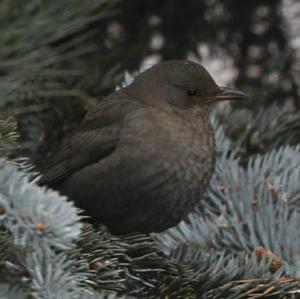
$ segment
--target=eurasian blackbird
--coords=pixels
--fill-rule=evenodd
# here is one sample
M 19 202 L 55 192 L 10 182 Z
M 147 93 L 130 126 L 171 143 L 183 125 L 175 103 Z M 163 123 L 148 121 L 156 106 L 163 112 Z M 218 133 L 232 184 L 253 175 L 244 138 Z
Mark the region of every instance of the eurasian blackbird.
M 104 224 L 113 234 L 121 234 L 133 232 L 140 232 L 144 233 L 159 232 L 173 226 L 182 220 L 195 206 L 205 192 L 214 168 L 215 156 L 214 134 L 209 119 L 210 102 L 231 99 L 242 99 L 246 97 L 244 93 L 232 89 L 218 87 L 207 71 L 201 65 L 188 61 L 174 60 L 164 62 L 156 65 L 137 76 L 133 83 L 127 87 L 115 92 L 106 98 L 88 113 L 78 129 L 63 140 L 60 146 L 51 158 L 47 166 L 42 172 L 41 184 L 45 184 L 65 195 L 94 219 Z

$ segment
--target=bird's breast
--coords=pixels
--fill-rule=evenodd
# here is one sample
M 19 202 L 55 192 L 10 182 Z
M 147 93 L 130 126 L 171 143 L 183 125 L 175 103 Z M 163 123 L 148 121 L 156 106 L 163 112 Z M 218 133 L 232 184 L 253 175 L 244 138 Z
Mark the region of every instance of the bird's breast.
M 127 163 L 133 163 L 132 166 L 138 174 L 136 177 L 143 178 L 144 190 L 158 190 L 161 194 L 156 196 L 160 201 L 159 197 L 168 197 L 173 199 L 170 201 L 177 205 L 182 204 L 184 209 L 188 209 L 187 205 L 193 206 L 195 202 L 199 200 L 205 190 L 211 175 L 214 163 L 214 141 L 212 129 L 209 122 L 208 113 L 203 113 L 197 110 L 187 114 L 171 114 L 159 111 L 141 111 L 142 115 L 138 115 L 137 120 L 133 127 L 129 126 L 126 135 L 126 146 L 130 144 L 132 156 Z M 159 203 L 163 206 L 163 200 Z M 148 183 L 149 188 L 145 188 Z

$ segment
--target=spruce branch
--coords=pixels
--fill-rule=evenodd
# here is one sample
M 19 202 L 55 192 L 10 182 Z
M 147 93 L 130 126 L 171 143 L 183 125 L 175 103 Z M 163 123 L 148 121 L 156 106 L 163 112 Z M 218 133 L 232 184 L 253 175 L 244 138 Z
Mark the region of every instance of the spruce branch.
M 0 283 L 0 298 L 7 299 L 25 299 L 28 294 L 27 295 L 19 289 L 13 288 L 9 285 L 8 284 Z
M 282 278 L 282 272 L 279 271 L 275 273 L 269 272 L 271 262 L 264 258 L 258 259 L 256 254 L 248 254 L 244 253 L 232 254 L 227 254 L 225 250 L 217 252 L 212 250 L 204 252 L 202 247 L 194 243 L 186 243 L 180 245 L 171 252 L 171 257 L 179 262 L 190 266 L 194 271 L 193 275 L 190 279 L 193 284 L 194 291 L 197 298 L 252 298 L 252 296 L 271 296 L 280 293 L 281 296 L 296 288 L 299 283 L 296 278 Z
M 300 139 L 299 135 L 300 117 L 299 113 L 289 106 L 288 104 L 282 107 L 275 104 L 268 107 L 261 108 L 257 111 L 253 111 L 248 109 L 232 109 L 229 105 L 224 106 L 222 110 L 220 108 L 215 110 L 216 119 L 223 127 L 226 134 L 233 142 L 232 146 L 245 161 L 250 156 L 256 154 L 263 154 L 273 149 L 278 149 L 282 146 L 287 145 L 297 145 Z
M 69 256 L 64 253 L 57 254 L 47 248 L 44 248 L 27 254 L 25 261 L 25 264 L 27 271 L 26 275 L 30 282 L 31 292 L 31 296 L 38 299 L 75 298 L 83 291 L 80 286 L 80 282 L 88 279 L 88 274 L 80 272 L 78 273 L 74 273 L 73 269 L 75 265 L 76 261 L 71 259 Z
M 75 122 L 79 121 L 83 114 L 87 90 L 82 84 L 82 78 L 90 74 L 90 70 L 86 70 L 83 63 L 79 57 L 94 52 L 96 48 L 91 41 L 100 30 L 96 28 L 103 20 L 115 14 L 114 8 L 117 1 L 111 0 L 91 1 L 87 2 L 77 1 L 70 3 L 56 0 L 51 2 L 39 1 L 1 1 L 0 6 L 0 87 L 1 91 L 0 100 L 0 120 L 12 115 L 17 118 L 20 133 L 23 142 L 19 145 L 20 155 L 42 163 L 42 157 L 49 151 L 53 150 L 62 131 Z M 89 85 L 91 82 L 92 74 L 89 78 Z
M 79 218 L 76 209 L 71 202 L 66 202 L 66 199 L 59 196 L 57 192 L 38 187 L 34 183 L 30 183 L 28 178 L 22 173 L 17 171 L 2 160 L 0 164 L 1 173 L 0 178 L 0 199 L 1 217 L 0 222 L 2 227 L 5 227 L 12 235 L 16 243 L 25 244 L 31 244 L 32 248 L 36 246 L 41 246 L 41 241 L 44 247 L 62 249 L 67 249 L 73 246 L 72 243 L 79 234 L 80 230 Z
M 5 157 L 9 156 L 12 152 L 18 148 L 18 144 L 17 141 L 19 137 L 17 133 L 17 124 L 16 120 L 12 117 L 10 117 L 4 120 L 0 120 L 0 155 L 1 157 Z

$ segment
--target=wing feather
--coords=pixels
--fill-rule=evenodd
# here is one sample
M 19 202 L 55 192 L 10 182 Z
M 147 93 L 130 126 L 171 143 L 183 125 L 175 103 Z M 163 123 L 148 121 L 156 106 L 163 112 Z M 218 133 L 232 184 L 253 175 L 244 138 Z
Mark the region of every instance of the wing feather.
M 126 99 L 126 96 L 119 94 L 114 94 L 114 100 L 105 101 L 97 106 L 92 110 L 88 112 L 82 123 L 74 133 L 64 139 L 58 149 L 53 154 L 46 166 L 41 170 L 42 176 L 38 183 L 41 185 L 46 185 L 51 186 L 56 184 L 65 179 L 73 173 L 82 168 L 106 157 L 114 151 L 118 143 L 123 120 L 130 112 L 139 108 L 139 105 L 131 100 Z

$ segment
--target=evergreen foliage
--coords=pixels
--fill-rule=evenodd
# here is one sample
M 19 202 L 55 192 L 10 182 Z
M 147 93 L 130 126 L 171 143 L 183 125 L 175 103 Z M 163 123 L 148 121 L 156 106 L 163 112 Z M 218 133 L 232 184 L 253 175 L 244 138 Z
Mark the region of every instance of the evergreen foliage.
M 80 57 L 91 53 L 96 50 L 95 46 L 90 44 L 89 39 L 96 35 L 93 25 L 110 16 L 114 13 L 112 9 L 114 1 L 105 0 L 84 2 L 80 1 L 4 1 L 0 2 L 0 75 L 1 79 L 0 86 L 1 91 L 0 98 L 1 118 L 14 115 L 18 121 L 23 142 L 21 154 L 28 156 L 33 160 L 39 162 L 46 154 L 50 150 L 54 148 L 65 128 L 70 126 L 76 121 L 78 122 L 83 112 L 82 98 L 86 97 L 86 92 L 81 86 L 82 77 L 88 77 L 88 73 L 83 66 L 79 65 Z M 64 115 L 64 121 L 62 121 L 61 115 Z
M 4 120 L 0 120 L 0 137 L 1 135 L 0 153 L 1 157 L 6 157 L 11 153 L 17 149 L 18 145 L 18 144 L 17 140 L 19 136 L 16 132 L 17 128 L 17 124 L 14 118 L 12 117 L 11 117 Z
M 300 138 L 299 132 L 300 116 L 297 110 L 296 110 L 288 104 L 286 106 L 281 106 L 274 104 L 267 108 L 260 108 L 257 112 L 247 109 L 234 109 L 228 106 L 223 107 L 223 109 L 217 109 L 216 114 L 219 120 L 222 124 L 227 136 L 229 136 L 234 142 L 233 148 L 245 159 L 249 158 L 249 156 L 260 153 L 263 154 L 273 149 L 277 149 L 283 145 L 295 145 L 299 144 Z

